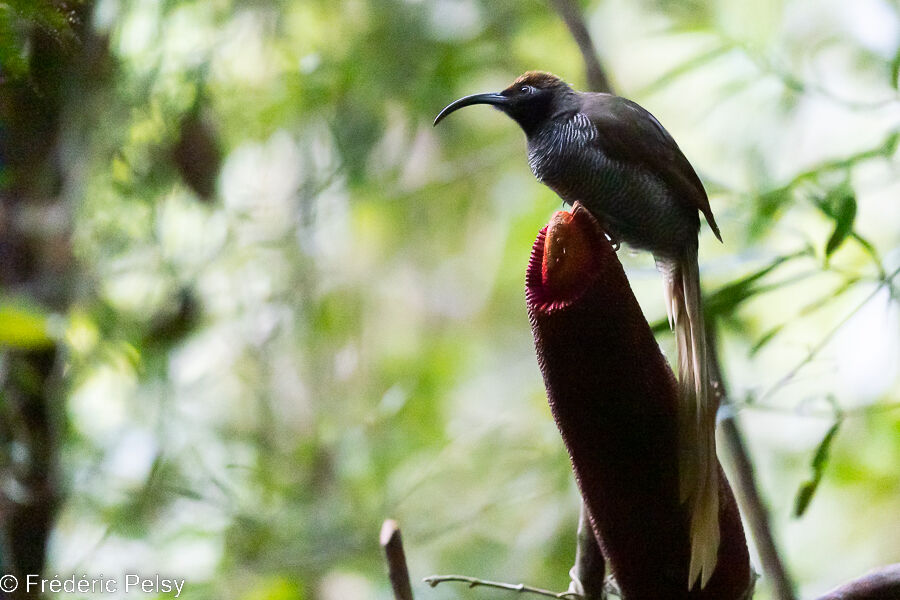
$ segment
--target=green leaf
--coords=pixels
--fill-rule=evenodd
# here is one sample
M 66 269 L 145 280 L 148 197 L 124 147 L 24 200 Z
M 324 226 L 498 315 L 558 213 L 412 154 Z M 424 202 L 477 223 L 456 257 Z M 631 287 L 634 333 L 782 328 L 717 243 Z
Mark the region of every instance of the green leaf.
M 633 94 L 634 97 L 641 98 L 662 90 L 678 79 L 691 72 L 710 63 L 723 56 L 735 48 L 733 43 L 728 42 L 716 46 L 711 49 L 701 52 L 663 74 L 654 81 L 640 90 Z
M 13 303 L 3 302 L 0 306 L 0 347 L 9 347 L 26 350 L 34 350 L 48 347 L 54 343 L 47 331 L 47 314 L 33 307 Z
M 783 330 L 784 326 L 783 323 L 773 327 L 764 333 L 759 339 L 751 348 L 749 352 L 749 356 L 754 356 Z
M 828 460 L 831 446 L 835 438 L 841 424 L 840 418 L 833 424 L 817 447 L 811 464 L 812 472 L 811 478 L 802 484 L 799 489 L 795 498 L 794 515 L 797 518 L 801 517 L 807 509 L 816 492 L 825 470 Z
M 841 420 L 837 420 L 828 431 L 819 445 L 814 456 L 812 463 L 812 467 L 815 474 L 821 475 L 826 465 L 829 455 L 831 444 L 835 438 L 841 424 Z
M 777 218 L 778 214 L 782 211 L 783 207 L 791 203 L 793 199 L 793 181 L 790 184 L 761 193 L 756 197 L 752 220 L 750 227 L 750 233 L 757 238 L 762 236 L 772 225 Z
M 810 255 L 810 249 L 804 249 L 791 254 L 779 256 L 770 263 L 756 271 L 726 284 L 704 297 L 704 313 L 708 321 L 718 316 L 731 314 L 740 304 L 758 293 L 768 291 L 764 286 L 757 284 L 760 280 L 782 265 L 796 258 Z M 670 330 L 667 319 L 661 319 L 651 324 L 651 329 L 654 335 L 662 334 Z
M 826 244 L 825 251 L 826 258 L 831 256 L 842 244 L 848 236 L 852 234 L 854 221 L 857 211 L 857 204 L 855 196 L 849 184 L 845 184 L 830 194 L 825 200 L 827 206 L 823 209 L 835 222 L 835 227 Z
M 710 294 L 704 299 L 706 315 L 711 318 L 717 315 L 732 313 L 739 304 L 756 294 L 759 288 L 758 283 L 761 279 L 783 264 L 796 258 L 808 255 L 808 251 L 805 249 L 794 253 L 777 257 L 769 264 L 756 271 L 727 284 Z
M 893 59 L 890 66 L 891 70 L 890 78 L 890 82 L 893 88 L 896 90 L 900 84 L 900 62 L 900 50 L 899 48 Z
M 857 283 L 858 279 L 852 278 L 843 283 L 831 293 L 822 296 L 805 305 L 793 316 L 786 321 L 775 326 L 765 332 L 750 350 L 749 355 L 753 356 L 774 338 L 781 333 L 788 324 L 807 316 L 818 310 L 829 302 L 839 297 L 849 290 Z
M 803 483 L 799 489 L 795 498 L 794 515 L 797 518 L 801 517 L 805 512 L 813 497 L 818 486 L 819 480 L 810 480 Z

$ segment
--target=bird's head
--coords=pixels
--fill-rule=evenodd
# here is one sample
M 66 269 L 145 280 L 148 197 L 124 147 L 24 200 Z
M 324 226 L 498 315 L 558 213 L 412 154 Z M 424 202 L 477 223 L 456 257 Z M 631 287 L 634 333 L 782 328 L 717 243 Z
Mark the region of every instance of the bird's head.
M 448 115 L 460 108 L 476 104 L 487 104 L 492 105 L 514 119 L 528 135 L 545 122 L 575 107 L 574 99 L 575 93 L 563 80 L 550 73 L 535 71 L 530 71 L 517 78 L 509 87 L 498 93 L 488 93 L 471 95 L 459 99 L 444 108 L 434 120 L 435 126 Z

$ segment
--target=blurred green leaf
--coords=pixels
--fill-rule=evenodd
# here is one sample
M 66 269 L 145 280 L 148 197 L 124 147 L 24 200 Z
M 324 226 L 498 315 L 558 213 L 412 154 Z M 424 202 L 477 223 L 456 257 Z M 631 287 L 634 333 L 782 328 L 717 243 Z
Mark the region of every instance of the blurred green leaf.
M 750 230 L 751 235 L 755 238 L 761 237 L 772 225 L 777 219 L 777 217 L 783 207 L 791 201 L 793 197 L 793 189 L 794 181 L 790 184 L 764 192 L 758 195 L 755 204 L 755 209 L 752 220 Z
M 804 514 L 813 498 L 821 480 L 829 458 L 830 448 L 835 438 L 841 424 L 842 420 L 837 420 L 828 431 L 818 446 L 814 455 L 811 465 L 812 471 L 812 475 L 810 479 L 803 483 L 799 489 L 795 499 L 794 515 L 797 519 Z
M 25 350 L 34 350 L 52 346 L 54 342 L 47 332 L 47 319 L 48 315 L 37 308 L 16 303 L 2 302 L 0 306 L 0 345 Z
M 11 8 L 3 3 L 0 3 L 0 77 L 8 76 L 19 77 L 27 71 L 27 63 L 23 55 L 21 46 L 21 37 L 15 25 Z
M 826 245 L 826 256 L 830 256 L 843 242 L 851 231 L 853 222 L 856 214 L 856 201 L 854 196 L 846 196 L 841 204 L 837 218 L 835 228 Z
M 272 576 L 264 580 L 257 582 L 249 592 L 243 596 L 242 600 L 302 600 L 304 596 L 302 588 L 296 581 L 290 580 L 282 576 Z
M 726 42 L 718 45 L 709 50 L 701 52 L 671 69 L 663 74 L 648 85 L 637 91 L 634 95 L 636 97 L 643 97 L 652 94 L 665 88 L 682 77 L 698 69 L 708 65 L 729 52 L 734 49 L 734 44 L 730 42 Z
M 842 185 L 834 189 L 823 199 L 816 202 L 819 208 L 835 222 L 834 229 L 826 244 L 825 251 L 826 259 L 834 253 L 852 233 L 857 209 L 857 203 L 855 194 L 849 182 L 845 181 Z
M 757 293 L 759 289 L 758 285 L 761 279 L 768 275 L 780 266 L 796 258 L 809 255 L 809 250 L 805 249 L 794 253 L 777 257 L 772 262 L 758 270 L 723 286 L 708 296 L 705 300 L 705 312 L 710 318 L 717 315 L 731 313 L 740 304 Z
M 781 333 L 788 324 L 801 318 L 808 316 L 824 306 L 829 302 L 839 297 L 849 290 L 858 282 L 858 278 L 850 278 L 837 287 L 833 292 L 824 295 L 805 305 L 793 316 L 782 323 L 771 328 L 763 334 L 750 350 L 749 355 L 753 356 L 779 334 Z
M 900 48 L 899 48 L 893 59 L 890 66 L 891 69 L 890 80 L 892 86 L 895 90 L 900 88 L 898 88 L 900 77 Z
M 809 256 L 810 249 L 804 249 L 788 255 L 779 256 L 767 265 L 754 272 L 728 283 L 704 297 L 704 313 L 707 319 L 713 319 L 718 316 L 732 313 L 740 304 L 758 293 L 769 291 L 770 286 L 758 285 L 760 280 L 783 264 L 801 256 Z M 652 324 L 651 328 L 654 334 L 659 334 L 669 330 L 669 324 L 665 318 Z
M 30 31 L 34 28 L 53 37 L 58 43 L 72 31 L 69 16 L 73 9 L 64 3 L 45 1 L 19 0 L 0 1 L 0 84 L 7 77 L 14 79 L 26 76 L 28 71 L 28 56 L 32 49 L 29 40 Z
M 784 325 L 783 323 L 771 328 L 763 334 L 751 348 L 748 355 L 753 356 L 779 334 L 784 329 Z

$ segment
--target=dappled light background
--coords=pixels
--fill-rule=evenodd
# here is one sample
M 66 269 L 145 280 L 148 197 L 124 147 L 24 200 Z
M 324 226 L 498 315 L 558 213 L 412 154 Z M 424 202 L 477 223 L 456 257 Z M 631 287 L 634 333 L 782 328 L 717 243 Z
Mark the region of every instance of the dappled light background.
M 61 465 L 66 495 L 50 544 L 50 573 L 116 573 L 128 568 L 187 577 L 184 598 L 385 599 L 391 596 L 376 538 L 383 518 L 396 517 L 402 529 L 418 598 L 499 597 L 499 592 L 417 584 L 424 575 L 452 572 L 564 590 L 572 562 L 579 501 L 567 457 L 547 408 L 524 305 L 524 270 L 533 238 L 562 202 L 528 170 L 523 135 L 513 122 L 486 107 L 463 110 L 434 130 L 430 122 L 444 105 L 464 94 L 501 89 L 525 69 L 551 70 L 583 90 L 583 59 L 559 16 L 541 2 L 457 0 L 97 1 L 92 26 L 109 42 L 106 73 L 81 103 L 66 107 L 62 147 L 78 277 L 73 305 L 49 320 L 65 347 L 65 420 Z M 669 129 L 704 180 L 725 241 L 722 245 L 702 226 L 700 257 L 707 307 L 716 320 L 730 395 L 754 459 L 784 557 L 805 598 L 900 557 L 900 314 L 896 273 L 900 265 L 900 169 L 898 165 L 900 6 L 888 0 L 691 0 L 596 0 L 580 5 L 616 92 L 644 104 Z M 663 322 L 662 284 L 649 255 L 619 252 L 649 322 Z M 798 491 L 821 479 L 804 515 L 794 517 Z M 823 461 L 812 461 L 827 431 L 839 423 Z M 659 325 L 659 343 L 674 357 L 673 338 Z M 757 597 L 770 597 L 765 578 Z

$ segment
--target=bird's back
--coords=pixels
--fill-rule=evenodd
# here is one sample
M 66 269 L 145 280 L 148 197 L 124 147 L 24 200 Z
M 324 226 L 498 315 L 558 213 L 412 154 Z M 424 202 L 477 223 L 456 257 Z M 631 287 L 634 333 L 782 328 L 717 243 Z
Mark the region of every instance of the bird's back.
M 593 119 L 591 113 L 606 110 L 606 100 L 618 101 L 623 99 L 614 96 L 591 94 L 601 101 L 585 110 L 554 118 L 528 138 L 529 164 L 536 177 L 551 188 L 568 203 L 581 202 L 601 220 L 609 233 L 634 247 L 649 250 L 659 257 L 675 256 L 688 243 L 695 243 L 699 222 L 696 209 L 677 200 L 678 189 L 664 178 L 665 173 L 653 170 L 639 161 L 629 160 L 616 151 L 615 136 L 620 125 L 607 112 L 604 119 Z M 672 218 L 673 212 L 678 213 L 678 218 Z M 612 148 L 607 147 L 612 138 Z

